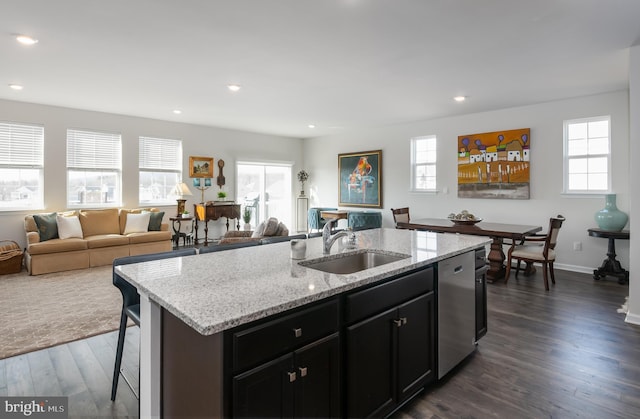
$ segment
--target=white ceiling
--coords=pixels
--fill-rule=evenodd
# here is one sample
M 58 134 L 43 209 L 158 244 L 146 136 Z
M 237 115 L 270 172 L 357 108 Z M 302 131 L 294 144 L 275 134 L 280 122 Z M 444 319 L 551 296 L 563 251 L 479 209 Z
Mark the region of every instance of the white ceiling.
M 3 0 L 0 21 L 0 98 L 304 138 L 327 135 L 357 128 L 385 125 L 517 106 L 628 88 L 628 48 L 640 40 L 640 0 L 180 0 Z M 15 42 L 14 34 L 28 34 L 40 39 L 37 45 L 28 48 Z M 469 97 L 463 104 L 452 101 L 455 94 Z M 225 86 L 234 83 L 243 87 L 233 94 Z M 25 85 L 21 92 L 7 88 L 12 83 Z M 173 109 L 182 109 L 182 115 L 173 115 Z

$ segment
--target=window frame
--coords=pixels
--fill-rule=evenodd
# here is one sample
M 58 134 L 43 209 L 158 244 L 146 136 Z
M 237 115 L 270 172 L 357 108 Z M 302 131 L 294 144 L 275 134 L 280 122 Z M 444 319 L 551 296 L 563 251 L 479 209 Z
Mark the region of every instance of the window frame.
M 612 152 L 611 129 L 611 115 L 600 115 L 602 116 L 580 118 L 572 119 L 563 121 L 563 194 L 573 196 L 598 196 L 611 193 L 612 189 Z M 601 122 L 606 121 L 608 125 L 608 132 L 607 136 L 608 144 L 608 152 L 604 154 L 600 153 L 589 153 L 588 151 L 584 154 L 569 156 L 569 125 L 596 122 Z M 569 168 L 570 160 L 581 158 L 589 158 L 592 157 L 606 157 L 607 163 L 607 189 L 570 189 L 569 184 Z M 587 142 L 591 137 L 587 134 L 586 138 Z M 587 175 L 591 172 L 587 171 Z
M 411 150 L 410 163 L 411 176 L 410 189 L 411 192 L 422 193 L 436 193 L 438 185 L 437 166 L 438 161 L 437 156 L 437 135 L 425 135 L 423 136 L 414 137 L 410 139 L 410 146 Z M 432 166 L 434 172 L 435 184 L 433 188 L 417 188 L 417 170 L 419 166 Z M 433 141 L 434 150 L 433 151 L 434 162 L 416 162 L 417 156 L 417 146 L 419 141 Z
M 76 209 L 99 208 L 110 208 L 122 206 L 122 137 L 121 133 L 77 128 L 68 128 L 66 140 L 66 203 L 68 208 Z M 119 167 L 86 167 L 78 165 L 69 165 L 70 151 L 69 152 L 70 135 L 73 133 L 84 133 L 97 136 L 110 136 L 117 140 L 117 153 L 113 153 Z M 112 173 L 116 175 L 116 183 L 115 188 L 117 192 L 112 202 L 103 202 L 77 203 L 69 201 L 71 196 L 69 192 L 70 186 L 70 172 L 74 172 L 72 171 L 90 173 Z M 89 136 L 84 140 L 90 140 Z
M 138 189 L 138 203 L 140 207 L 149 206 L 162 206 L 175 205 L 176 196 L 172 194 L 172 191 L 178 183 L 182 182 L 183 177 L 183 142 L 179 139 L 164 138 L 147 136 L 139 136 L 138 143 L 138 184 L 141 185 L 141 173 L 173 173 L 177 174 L 177 180 L 176 184 L 170 186 L 170 190 L 167 195 L 165 200 L 155 200 L 141 201 L 140 186 Z M 177 155 L 173 163 L 176 165 L 174 169 L 169 169 L 161 167 L 142 167 L 142 161 L 144 149 L 142 142 L 146 140 L 154 141 L 160 143 L 166 143 L 168 147 L 170 143 L 178 143 L 178 148 Z M 166 160 L 160 156 L 161 166 L 166 164 Z
M 35 200 L 31 200 L 24 206 L 18 205 L 5 207 L 0 205 L 0 212 L 5 212 L 31 210 L 44 208 L 44 191 L 45 187 L 44 176 L 44 140 L 45 136 L 44 129 L 44 125 L 32 123 L 23 123 L 7 121 L 0 121 L 1 124 L 7 127 L 7 131 L 10 131 L 8 138 L 7 146 L 13 148 L 14 141 L 21 148 L 29 148 L 37 152 L 31 154 L 32 160 L 27 163 L 20 161 L 14 161 L 5 154 L 0 159 L 0 169 L 18 170 L 29 169 L 39 171 L 37 178 L 38 190 L 37 196 Z M 31 136 L 23 134 L 19 139 L 14 138 L 13 132 L 16 128 L 25 132 L 29 130 L 37 130 L 38 134 Z M 26 147 L 24 141 L 31 140 L 32 142 Z M 22 154 L 17 157 L 23 157 L 26 155 Z

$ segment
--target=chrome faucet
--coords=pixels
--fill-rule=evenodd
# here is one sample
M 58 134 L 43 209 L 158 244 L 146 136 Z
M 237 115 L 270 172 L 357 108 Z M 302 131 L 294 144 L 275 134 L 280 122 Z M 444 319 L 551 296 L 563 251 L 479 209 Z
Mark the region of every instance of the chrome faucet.
M 322 236 L 323 242 L 323 254 L 325 255 L 329 254 L 332 246 L 337 239 L 341 237 L 347 236 L 348 233 L 345 231 L 341 231 L 331 236 L 331 230 L 335 222 L 337 226 L 337 219 L 329 219 L 323 228 L 323 232 Z

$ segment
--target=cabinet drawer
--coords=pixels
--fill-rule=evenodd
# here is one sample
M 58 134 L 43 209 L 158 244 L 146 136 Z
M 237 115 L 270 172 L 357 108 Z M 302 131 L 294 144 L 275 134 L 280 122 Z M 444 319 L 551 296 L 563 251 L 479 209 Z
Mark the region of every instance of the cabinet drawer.
M 476 269 L 485 266 L 486 262 L 486 251 L 483 247 L 482 249 L 477 249 L 475 252 L 475 267 Z
M 434 268 L 430 266 L 427 268 L 370 288 L 347 295 L 345 301 L 345 320 L 349 323 L 354 322 L 375 314 L 385 309 L 399 304 L 417 296 L 434 290 Z
M 238 371 L 270 359 L 278 355 L 295 349 L 338 330 L 338 301 L 335 299 L 316 306 L 300 310 L 280 318 L 273 320 L 233 333 L 233 370 Z

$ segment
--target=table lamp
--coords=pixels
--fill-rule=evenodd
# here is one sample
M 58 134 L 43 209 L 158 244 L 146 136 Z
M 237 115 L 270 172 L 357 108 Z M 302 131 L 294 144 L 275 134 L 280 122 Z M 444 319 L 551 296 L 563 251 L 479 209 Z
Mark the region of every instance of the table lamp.
M 182 198 L 185 196 L 191 196 L 192 194 L 186 183 L 181 182 L 174 187 L 173 194 L 174 195 L 181 197 L 177 199 L 177 215 L 179 218 L 184 211 L 186 199 Z

